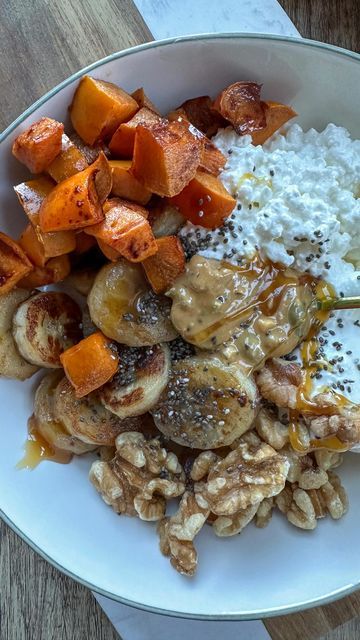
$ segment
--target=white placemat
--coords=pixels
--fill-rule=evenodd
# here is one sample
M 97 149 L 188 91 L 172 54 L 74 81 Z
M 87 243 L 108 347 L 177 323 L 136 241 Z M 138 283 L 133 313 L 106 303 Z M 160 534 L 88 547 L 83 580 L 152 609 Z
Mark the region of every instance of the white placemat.
M 295 36 L 300 35 L 290 19 L 276 0 L 133 0 L 155 39 L 160 39 L 189 34 L 239 31 L 246 32 L 256 32 Z M 120 604 L 98 594 L 94 594 L 100 604 L 123 640 L 184 640 L 184 638 L 202 640 L 272 640 L 261 621 L 239 622 L 218 622 L 196 621 L 168 617 L 145 612 Z

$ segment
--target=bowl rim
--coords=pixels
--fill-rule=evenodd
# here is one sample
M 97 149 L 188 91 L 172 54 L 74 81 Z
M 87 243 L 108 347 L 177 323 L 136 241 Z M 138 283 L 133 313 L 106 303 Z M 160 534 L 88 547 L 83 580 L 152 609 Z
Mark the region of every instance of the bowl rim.
M 337 589 L 322 597 L 318 597 L 291 605 L 287 605 L 260 610 L 255 609 L 239 613 L 199 614 L 175 611 L 152 606 L 131 600 L 101 588 L 65 568 L 34 543 L 7 515 L 0 507 L 0 518 L 27 544 L 38 554 L 51 565 L 80 584 L 100 595 L 133 608 L 155 614 L 177 618 L 210 621 L 230 621 L 253 620 L 268 618 L 299 612 L 317 606 L 322 606 L 333 602 L 354 592 L 360 585 L 360 575 L 358 581 Z M 223 40 L 233 39 L 244 40 L 265 40 L 282 42 L 331 52 L 350 59 L 360 62 L 360 54 L 334 45 L 300 37 L 258 33 L 236 32 L 219 32 L 187 35 L 148 42 L 113 53 L 98 60 L 84 67 L 71 75 L 47 92 L 26 109 L 0 133 L 0 143 L 4 141 L 22 122 L 64 88 L 84 75 L 114 60 L 131 55 L 140 51 L 168 46 L 172 44 L 192 41 Z

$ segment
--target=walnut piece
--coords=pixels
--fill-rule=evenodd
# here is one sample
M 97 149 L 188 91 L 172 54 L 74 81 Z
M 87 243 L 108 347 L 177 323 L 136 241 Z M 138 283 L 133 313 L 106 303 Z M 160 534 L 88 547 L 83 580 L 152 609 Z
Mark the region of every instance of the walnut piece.
M 311 432 L 316 436 L 320 438 L 325 438 L 329 436 L 336 435 L 339 440 L 345 444 L 349 444 L 349 448 L 353 445 L 360 442 L 360 411 L 358 407 L 344 408 L 339 407 L 338 412 L 334 415 L 311 415 L 306 417 L 306 422 Z M 329 394 L 320 394 L 314 397 L 314 403 L 323 404 L 321 400 Z
M 107 503 L 118 513 L 139 517 L 144 520 L 153 521 L 161 519 L 165 515 L 166 505 L 166 500 L 182 495 L 185 490 L 185 474 L 175 454 L 162 447 L 158 438 L 146 440 L 143 434 L 138 432 L 128 432 L 119 435 L 116 440 L 116 454 L 112 461 L 97 461 L 92 464 L 89 476 L 91 481 Z
M 336 468 L 342 464 L 343 460 L 343 455 L 336 451 L 329 451 L 325 449 L 320 449 L 314 452 L 314 456 L 318 467 L 326 471 Z
M 281 450 L 281 454 L 285 456 L 289 463 L 289 469 L 287 479 L 291 484 L 296 482 L 301 489 L 318 489 L 328 481 L 328 475 L 325 470 L 318 466 L 315 456 L 312 454 L 300 455 L 296 452 L 289 445 Z
M 204 525 L 209 514 L 209 510 L 201 508 L 197 502 L 192 492 L 186 491 L 183 495 L 180 502 L 178 510 L 173 516 L 164 518 L 158 523 L 158 531 L 160 539 L 160 549 L 164 555 L 170 557 L 171 565 L 180 573 L 189 576 L 194 575 L 197 567 L 197 553 L 193 543 L 194 538 Z
M 338 476 L 332 472 L 328 473 L 328 481 L 318 489 L 312 489 L 308 490 L 302 489 L 295 483 L 293 484 L 287 483 L 283 491 L 275 498 L 275 502 L 281 512 L 285 514 L 287 518 L 293 525 L 303 529 L 310 530 L 315 529 L 317 525 L 317 519 L 325 517 L 328 513 L 334 519 L 339 519 L 348 511 L 348 501 L 347 496 Z
M 270 407 L 262 407 L 260 410 L 255 420 L 254 426 L 258 434 L 262 440 L 271 446 L 276 450 L 282 449 L 289 441 L 288 428 L 288 424 L 282 424 L 275 412 L 270 409 Z
M 208 505 L 211 512 L 217 515 L 232 515 L 252 505 L 259 504 L 263 499 L 278 494 L 284 487 L 289 467 L 289 463 L 285 457 L 281 455 L 268 445 L 264 443 L 252 445 L 247 442 L 242 441 L 235 450 L 231 451 L 225 458 L 215 462 L 208 474 L 207 481 L 195 484 L 195 498 L 202 507 Z
M 278 407 L 295 409 L 297 402 L 297 390 L 302 381 L 302 374 L 300 366 L 297 364 L 287 362 L 280 359 L 271 359 L 266 364 L 259 372 L 256 379 L 257 385 L 261 395 L 270 402 L 274 403 Z

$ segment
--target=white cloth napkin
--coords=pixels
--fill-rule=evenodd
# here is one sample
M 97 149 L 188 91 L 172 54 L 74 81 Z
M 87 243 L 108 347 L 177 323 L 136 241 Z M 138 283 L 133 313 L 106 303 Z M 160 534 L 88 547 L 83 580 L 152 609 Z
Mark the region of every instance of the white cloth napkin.
M 190 34 L 240 31 L 245 32 L 256 32 L 295 36 L 300 35 L 287 15 L 276 0 L 133 0 L 155 39 L 159 39 Z M 261 621 L 227 622 L 213 622 L 188 620 L 149 613 L 117 603 L 106 597 L 94 594 L 100 604 L 123 640 L 184 640 L 184 638 L 202 640 L 272 640 Z

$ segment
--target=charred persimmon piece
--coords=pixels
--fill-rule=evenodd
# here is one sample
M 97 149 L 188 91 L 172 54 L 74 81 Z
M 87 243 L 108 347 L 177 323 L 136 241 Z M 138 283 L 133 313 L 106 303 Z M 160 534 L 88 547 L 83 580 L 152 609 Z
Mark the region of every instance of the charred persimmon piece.
M 148 280 L 154 292 L 158 294 L 166 292 L 172 285 L 178 276 L 184 271 L 185 265 L 185 257 L 183 248 L 179 239 L 175 236 L 167 236 L 156 239 L 158 249 L 157 253 L 143 261 L 142 265 Z
M 135 202 L 139 204 L 144 205 L 148 203 L 152 195 L 150 191 L 139 182 L 129 171 L 132 163 L 131 160 L 113 160 L 109 162 L 112 173 L 112 194 L 121 198 Z
M 81 80 L 74 95 L 70 110 L 71 121 L 75 130 L 86 143 L 91 145 L 100 140 L 105 140 L 111 137 L 120 124 L 133 116 L 139 108 L 135 99 L 119 87 L 112 83 L 95 79 L 89 76 L 85 76 Z
M 22 233 L 20 237 L 18 242 L 20 246 L 33 264 L 40 267 L 44 267 L 48 258 L 45 255 L 44 246 L 39 240 L 37 236 L 33 226 L 29 223 Z
M 111 197 L 106 200 L 103 206 L 103 211 L 105 214 L 112 208 L 117 206 L 121 207 L 125 204 L 128 209 L 130 209 L 147 219 L 149 215 L 149 211 L 144 207 L 134 202 L 129 201 L 119 197 Z
M 262 104 L 266 107 L 265 113 L 266 113 L 266 127 L 252 133 L 252 143 L 255 145 L 261 145 L 289 120 L 298 114 L 289 106 L 273 101 L 267 101 Z
M 40 173 L 46 170 L 56 157 L 61 151 L 63 129 L 65 125 L 50 118 L 44 117 L 34 123 L 25 131 L 18 136 L 13 143 L 12 150 L 13 155 L 33 173 Z
M 75 234 L 75 239 L 76 245 L 74 251 L 75 255 L 81 255 L 85 253 L 89 250 L 96 245 L 95 239 L 84 232 L 80 231 Z
M 231 212 L 235 208 L 236 201 L 225 188 L 220 180 L 215 176 L 199 171 L 194 178 L 182 192 L 170 200 L 174 204 L 178 207 L 183 216 L 194 224 L 213 229 L 222 225 L 224 220 Z
M 0 232 L 0 296 L 10 291 L 21 279 L 29 274 L 34 267 L 20 245 L 4 233 Z
M 71 270 L 71 264 L 68 255 L 62 255 L 57 257 L 51 258 L 47 261 L 44 267 L 36 266 L 33 269 L 27 276 L 21 279 L 18 283 L 20 287 L 31 289 L 59 282 L 65 279 L 69 274 Z
M 109 152 L 108 148 L 105 143 L 101 141 L 92 145 L 87 144 L 76 132 L 72 132 L 69 136 L 70 141 L 75 145 L 85 158 L 87 165 L 91 164 L 97 159 L 102 151 L 108 158 Z
M 83 170 L 88 166 L 88 162 L 82 152 L 71 141 L 67 135 L 63 134 L 62 136 L 61 151 L 53 161 L 47 168 L 47 172 L 53 180 L 58 183 L 71 176 Z
M 224 118 L 216 111 L 212 108 L 213 102 L 209 96 L 200 96 L 185 101 L 178 109 L 182 110 L 191 124 L 198 129 L 208 137 L 212 136 L 217 132 L 219 128 L 226 127 L 228 124 Z
M 98 240 L 103 242 L 132 262 L 139 262 L 152 255 L 157 252 L 157 245 L 149 223 L 146 218 L 147 212 L 139 205 L 118 199 L 117 205 L 109 208 L 104 208 L 105 217 L 102 222 L 87 229 L 87 233 L 94 236 Z
M 203 133 L 199 129 L 195 128 L 196 131 L 199 138 L 203 140 L 203 145 L 200 162 L 198 169 L 214 175 L 218 175 L 226 164 L 226 158 L 211 140 Z M 182 107 L 177 110 L 172 112 L 168 116 L 169 120 L 177 122 L 194 130 L 194 126 L 190 121 Z
M 113 156 L 117 156 L 127 158 L 131 158 L 133 154 L 136 128 L 139 124 L 147 125 L 151 125 L 161 121 L 161 117 L 147 107 L 142 107 L 132 118 L 118 127 L 111 139 L 109 145 L 109 149 Z
M 39 212 L 42 203 L 55 186 L 55 184 L 48 176 L 40 176 L 39 178 L 16 185 L 14 189 L 21 204 L 31 224 L 34 228 L 36 234 L 39 241 L 43 246 L 44 250 L 44 256 L 46 260 L 73 251 L 76 245 L 75 240 L 75 236 L 73 231 L 61 231 L 53 233 L 43 233 L 40 228 L 39 221 Z
M 159 111 L 149 98 L 142 87 L 140 87 L 131 94 L 131 96 L 135 99 L 139 106 L 141 108 L 145 107 L 161 117 L 161 115 Z
M 76 397 L 80 398 L 99 388 L 107 382 L 116 373 L 119 363 L 119 358 L 116 350 L 113 346 L 111 341 L 99 331 L 85 338 L 65 351 L 60 356 L 60 360 L 69 381 L 74 388 Z
M 49 194 L 42 203 L 39 212 L 39 219 L 40 227 L 43 232 L 80 229 L 98 223 L 103 219 L 102 205 L 111 190 L 112 184 L 111 170 L 105 155 L 101 152 L 96 161 L 86 169 L 77 173 L 58 184 Z
M 253 82 L 236 82 L 227 87 L 218 95 L 213 104 L 213 108 L 232 124 L 236 132 L 241 135 L 250 134 L 255 131 L 262 129 L 266 126 L 266 109 L 260 99 L 261 85 Z
M 133 161 L 131 171 L 140 182 L 151 191 L 161 196 L 174 196 L 182 191 L 194 176 L 199 165 L 203 148 L 203 141 L 197 130 L 181 122 L 171 122 L 164 120 L 149 127 L 139 124 L 136 130 Z
M 199 170 L 204 171 L 213 175 L 217 176 L 221 172 L 224 167 L 226 163 L 226 158 L 220 150 L 216 146 L 211 140 L 206 137 L 204 139 L 204 144 L 199 167 Z

